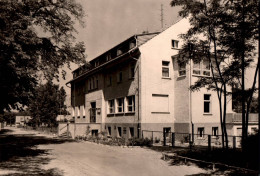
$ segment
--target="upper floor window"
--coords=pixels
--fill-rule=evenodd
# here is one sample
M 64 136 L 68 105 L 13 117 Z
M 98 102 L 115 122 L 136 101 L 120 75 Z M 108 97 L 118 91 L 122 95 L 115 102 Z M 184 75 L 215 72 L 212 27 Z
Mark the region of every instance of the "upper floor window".
M 112 76 L 110 74 L 107 78 L 107 86 L 111 86 L 112 84 Z
M 127 99 L 127 112 L 134 112 L 135 110 L 135 96 L 134 95 L 132 96 L 128 96 Z
M 122 82 L 123 78 L 123 74 L 121 70 L 117 75 L 117 81 L 118 83 Z
M 114 109 L 115 111 L 115 105 L 114 100 L 109 100 L 108 103 L 108 108 L 109 114 L 111 114 L 115 112 Z
M 117 101 L 117 113 L 123 113 L 124 111 L 124 98 L 118 98 Z
M 135 74 L 135 65 L 134 64 L 130 64 L 129 71 L 129 78 L 134 78 Z
M 178 48 L 179 41 L 177 40 L 172 40 L 172 44 L 171 42 L 172 46 L 172 48 Z
M 186 74 L 186 63 L 184 62 L 178 62 L 178 72 L 179 76 L 185 76 Z
M 86 115 L 85 110 L 85 106 L 83 104 L 82 109 L 83 118 L 85 118 Z
M 211 113 L 211 95 L 209 94 L 204 94 L 204 113 Z
M 167 78 L 169 78 L 169 61 L 162 61 L 162 77 Z
M 210 73 L 210 62 L 207 60 L 203 60 L 199 61 L 193 61 L 193 74 L 196 75 L 204 76 L 208 76 L 212 75 Z

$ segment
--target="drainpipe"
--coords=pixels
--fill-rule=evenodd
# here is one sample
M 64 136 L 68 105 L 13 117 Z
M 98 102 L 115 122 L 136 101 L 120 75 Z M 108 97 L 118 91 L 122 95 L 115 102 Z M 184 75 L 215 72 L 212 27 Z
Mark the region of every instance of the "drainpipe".
M 189 116 L 191 124 L 191 134 L 192 132 L 191 138 L 192 138 L 191 142 L 194 143 L 194 124 L 192 120 L 192 93 L 189 87 Z M 191 52 L 192 47 L 190 45 L 189 50 L 190 50 L 189 53 L 189 58 L 190 56 L 189 63 L 190 61 L 189 66 L 190 67 L 189 70 L 190 74 L 189 75 L 189 86 L 191 86 L 192 78 L 192 67 Z
M 140 77 L 139 79 L 140 75 L 140 69 L 139 65 L 141 64 L 138 64 L 138 60 L 140 63 L 140 60 L 136 58 L 131 55 L 131 51 L 128 52 L 131 58 L 137 61 L 137 69 L 138 67 L 137 72 L 138 70 L 137 74 L 138 88 L 137 86 L 138 92 L 138 108 L 137 106 L 138 110 L 138 115 L 137 119 L 138 117 L 137 130 L 137 134 L 138 138 L 142 137 L 140 136 L 141 132 L 141 128 L 140 117 Z M 137 37 L 135 36 L 136 41 L 136 45 L 134 49 L 136 49 L 138 45 Z
M 74 140 L 76 136 L 76 117 L 75 116 L 76 112 L 75 111 L 76 110 L 75 106 L 76 108 L 75 103 L 75 81 L 74 84 L 74 95 L 73 99 L 74 103 L 74 106 L 71 107 L 75 107 L 74 108 Z

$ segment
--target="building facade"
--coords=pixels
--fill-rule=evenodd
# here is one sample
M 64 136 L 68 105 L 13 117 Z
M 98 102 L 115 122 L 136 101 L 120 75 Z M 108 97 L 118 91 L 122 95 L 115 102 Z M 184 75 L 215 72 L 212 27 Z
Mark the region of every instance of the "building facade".
M 182 19 L 164 31 L 159 33 L 146 33 L 132 36 L 96 58 L 90 61 L 88 65 L 83 66 L 73 71 L 73 80 L 67 83 L 71 85 L 71 103 L 73 108 L 72 115 L 75 120 L 73 131 L 74 136 L 86 134 L 89 135 L 96 135 L 102 132 L 106 132 L 108 136 L 129 138 L 134 137 L 141 137 L 143 131 L 159 131 L 187 133 L 194 133 L 200 136 L 206 134 L 218 134 L 220 130 L 219 108 L 217 96 L 216 92 L 206 90 L 202 88 L 199 92 L 191 92 L 189 88 L 200 76 L 211 76 L 209 63 L 205 61 L 198 63 L 191 61 L 187 63 L 180 63 L 177 61 L 178 51 L 181 48 L 182 42 L 179 35 L 186 32 L 189 27 L 189 23 L 187 19 Z M 228 103 L 227 113 L 232 113 L 231 103 Z

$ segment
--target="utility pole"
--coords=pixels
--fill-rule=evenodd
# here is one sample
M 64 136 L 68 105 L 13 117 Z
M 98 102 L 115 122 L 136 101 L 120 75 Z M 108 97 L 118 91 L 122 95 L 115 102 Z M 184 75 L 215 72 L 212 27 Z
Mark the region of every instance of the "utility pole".
M 161 21 L 160 19 L 161 23 L 161 28 L 163 31 L 164 23 L 164 19 L 163 8 L 163 4 L 161 4 Z

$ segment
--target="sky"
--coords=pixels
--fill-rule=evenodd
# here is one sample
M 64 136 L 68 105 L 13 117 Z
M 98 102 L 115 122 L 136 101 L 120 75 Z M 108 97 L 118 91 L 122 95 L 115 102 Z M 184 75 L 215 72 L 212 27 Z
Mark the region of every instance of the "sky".
M 85 60 L 89 61 L 100 55 L 114 46 L 120 43 L 134 34 L 138 34 L 144 31 L 153 32 L 157 32 L 162 30 L 161 18 L 161 14 L 163 14 L 163 24 L 164 28 L 167 28 L 179 19 L 178 14 L 179 8 L 173 7 L 170 6 L 170 0 L 97 0 L 75 0 L 82 5 L 86 15 L 84 19 L 85 24 L 84 28 L 78 24 L 75 26 L 78 32 L 75 36 L 77 41 L 82 41 L 85 43 L 87 59 Z M 79 66 L 73 64 L 70 71 L 67 68 L 67 75 L 65 80 L 61 80 L 60 85 L 64 87 L 68 96 L 67 104 L 69 104 L 70 89 L 64 84 L 73 78 L 71 72 Z

